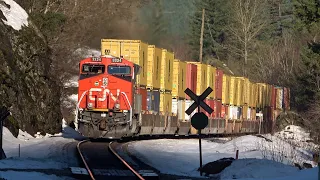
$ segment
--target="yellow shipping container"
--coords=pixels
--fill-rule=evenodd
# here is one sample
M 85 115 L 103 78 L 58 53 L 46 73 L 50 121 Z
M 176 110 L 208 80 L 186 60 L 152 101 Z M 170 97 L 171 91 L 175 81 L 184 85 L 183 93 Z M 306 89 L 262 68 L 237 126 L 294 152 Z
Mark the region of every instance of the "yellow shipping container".
M 237 89 L 235 88 L 237 88 L 236 83 L 236 77 L 232 76 L 231 76 L 230 80 L 230 84 L 229 89 L 230 87 L 229 92 L 229 97 L 230 105 L 236 105 L 236 93 Z
M 161 60 L 162 52 L 160 48 L 157 48 L 153 45 L 149 45 L 148 48 L 148 59 L 147 78 L 147 87 L 153 89 L 159 89 L 160 87 L 160 74 Z
M 257 83 L 258 89 L 258 100 L 257 107 L 261 108 L 265 107 L 266 101 L 266 84 L 262 83 Z
M 267 90 L 266 94 L 267 94 L 266 106 L 271 106 L 272 102 L 271 104 L 272 98 L 272 85 L 267 84 L 269 85 L 267 85 Z
M 205 89 L 208 87 L 211 87 L 213 91 L 211 93 L 208 97 L 212 99 L 216 98 L 215 97 L 215 88 L 216 90 L 215 86 L 214 88 L 215 84 L 216 68 L 210 65 L 207 65 L 207 87 Z
M 258 96 L 258 92 L 257 85 L 256 83 L 251 83 L 251 94 L 250 103 L 250 107 L 253 108 L 257 107 Z
M 231 77 L 229 75 L 223 74 L 223 78 L 222 93 L 222 103 L 223 105 L 227 105 L 230 104 L 230 83 Z
M 159 111 L 163 113 L 172 113 L 172 94 L 170 93 L 160 93 L 160 102 Z
M 148 59 L 147 61 L 148 55 L 148 44 L 145 43 L 139 40 L 131 40 L 111 39 L 101 39 L 101 54 L 104 55 L 108 54 L 108 52 L 112 55 L 118 57 L 123 56 L 123 58 L 127 59 L 140 66 L 141 68 L 139 75 L 137 75 L 137 84 L 139 85 L 146 86 L 147 84 L 147 70 L 148 64 L 147 66 Z
M 206 90 L 207 86 L 207 65 L 205 64 L 199 63 L 201 62 L 190 62 L 188 63 L 196 64 L 197 66 L 197 83 L 196 94 L 199 95 L 200 95 Z
M 173 75 L 172 93 L 172 97 L 178 97 L 181 99 L 185 99 L 185 95 L 184 91 L 186 88 L 186 81 L 187 63 L 184 62 L 179 60 L 175 59 L 173 63 L 173 70 L 174 68 Z
M 248 118 L 248 107 L 249 109 L 248 105 L 244 105 L 242 108 L 242 120 L 247 120 Z
M 256 109 L 251 109 L 251 120 L 256 120 Z
M 243 89 L 244 85 L 244 78 L 242 77 L 236 77 L 236 93 L 235 98 L 236 96 L 235 103 L 238 106 L 242 106 L 243 104 L 243 98 L 244 96 L 243 97 L 244 92 L 243 94 L 244 88 Z
M 161 90 L 172 91 L 173 69 L 174 54 L 173 53 L 166 50 L 167 49 L 162 49 L 161 69 L 160 82 L 160 88 Z M 176 68 L 175 71 L 177 71 Z
M 250 96 L 251 88 L 251 84 L 248 78 L 244 78 L 244 84 L 243 89 L 244 87 L 243 94 L 244 92 L 243 97 L 243 104 L 249 105 L 250 103 Z

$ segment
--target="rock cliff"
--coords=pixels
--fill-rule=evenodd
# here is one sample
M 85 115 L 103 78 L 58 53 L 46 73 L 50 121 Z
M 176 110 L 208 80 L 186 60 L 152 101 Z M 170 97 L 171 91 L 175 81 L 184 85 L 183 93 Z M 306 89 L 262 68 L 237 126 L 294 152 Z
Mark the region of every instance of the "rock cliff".
M 0 85 L 0 106 L 3 105 L 9 108 L 13 115 L 4 123 L 16 136 L 19 128 L 26 131 L 31 134 L 38 132 L 47 133 L 55 133 L 61 131 L 61 126 L 62 116 L 60 110 L 60 86 L 55 80 L 55 76 L 52 72 L 52 61 L 50 58 L 50 50 L 43 36 L 29 18 L 28 25 L 19 30 L 14 29 L 13 27 L 5 23 L 6 20 L 0 9 Z

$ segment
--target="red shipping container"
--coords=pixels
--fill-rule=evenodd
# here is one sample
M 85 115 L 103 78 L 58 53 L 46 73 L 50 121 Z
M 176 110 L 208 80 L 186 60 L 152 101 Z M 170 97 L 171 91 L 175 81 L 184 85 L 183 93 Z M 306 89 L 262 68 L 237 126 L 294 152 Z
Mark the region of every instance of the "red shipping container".
M 187 66 L 187 70 L 186 79 L 187 83 L 186 88 L 188 88 L 196 94 L 197 80 L 197 65 L 188 63 Z M 190 100 L 190 98 L 187 94 L 186 97 L 186 99 Z
M 221 100 L 222 98 L 222 94 L 223 78 L 223 71 L 218 69 L 216 70 L 215 83 L 215 93 L 216 91 L 215 96 L 216 96 L 215 99 L 217 100 Z
M 276 107 L 276 89 L 273 85 L 272 87 L 271 90 L 272 88 L 271 101 L 271 106 L 274 110 Z
M 228 117 L 228 106 L 226 105 L 222 105 L 221 110 L 221 117 L 225 119 Z
M 218 118 L 222 118 L 221 112 L 222 106 L 222 102 L 220 101 L 215 100 L 215 106 L 214 104 L 215 110 L 215 117 Z
M 215 101 L 211 99 L 209 101 L 209 106 L 214 110 L 211 114 L 210 117 L 215 118 Z
M 201 112 L 205 113 L 205 114 L 208 118 L 211 117 L 211 114 L 210 114 L 202 108 L 201 107 Z M 205 99 L 204 102 L 213 109 L 210 105 L 210 100 L 209 99 Z M 213 111 L 213 113 L 214 113 L 214 112 Z
M 138 94 L 141 94 L 142 98 L 141 96 L 142 100 L 142 110 L 146 111 L 147 109 L 147 96 L 148 92 L 147 94 L 147 89 L 138 88 L 137 91 Z

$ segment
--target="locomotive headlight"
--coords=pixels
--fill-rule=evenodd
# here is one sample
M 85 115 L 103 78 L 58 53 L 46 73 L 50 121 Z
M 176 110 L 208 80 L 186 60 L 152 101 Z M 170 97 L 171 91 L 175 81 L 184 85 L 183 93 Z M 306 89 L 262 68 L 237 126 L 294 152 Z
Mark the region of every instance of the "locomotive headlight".
M 92 103 L 88 103 L 87 106 L 90 110 L 93 106 L 93 104 Z
M 103 78 L 103 86 L 107 86 L 108 84 L 108 78 Z
M 114 109 L 120 109 L 120 104 L 119 103 L 115 103 L 114 107 L 116 108 Z

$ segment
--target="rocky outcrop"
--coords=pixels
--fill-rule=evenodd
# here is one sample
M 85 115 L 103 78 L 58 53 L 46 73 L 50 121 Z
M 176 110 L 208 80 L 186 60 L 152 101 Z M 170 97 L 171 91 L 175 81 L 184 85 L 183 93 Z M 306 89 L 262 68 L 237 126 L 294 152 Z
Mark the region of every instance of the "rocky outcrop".
M 51 66 L 52 62 L 50 58 L 50 51 L 47 44 L 38 30 L 34 26 L 31 22 L 28 27 L 24 27 L 19 31 L 15 30 L 11 27 L 4 24 L 0 19 L 0 102 L 0 106 L 3 105 L 9 108 L 13 116 L 6 123 L 11 125 L 11 131 L 14 131 L 14 129 L 19 128 L 31 134 L 35 134 L 36 132 L 49 133 L 61 132 L 61 126 L 62 116 L 60 110 L 60 85 L 55 81 L 55 77 L 51 72 L 53 67 Z

